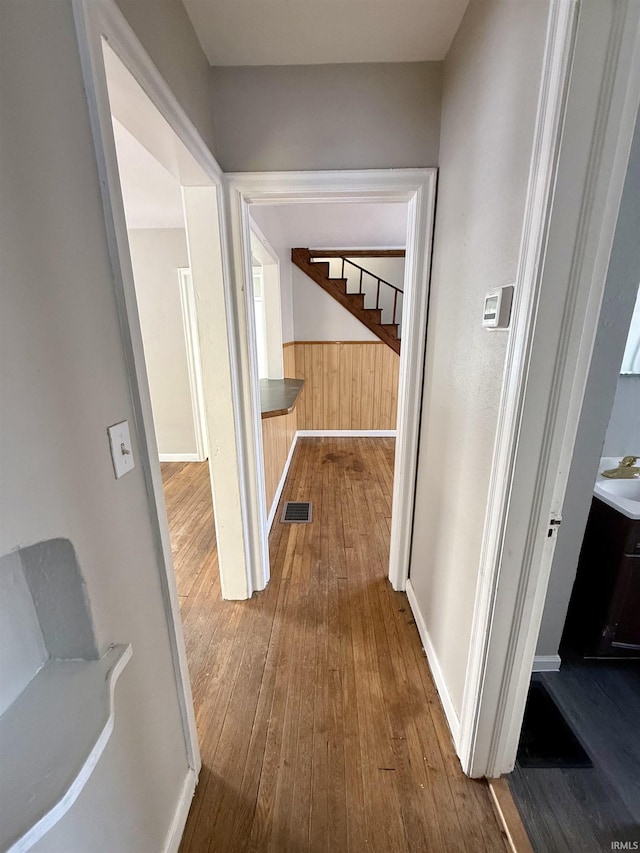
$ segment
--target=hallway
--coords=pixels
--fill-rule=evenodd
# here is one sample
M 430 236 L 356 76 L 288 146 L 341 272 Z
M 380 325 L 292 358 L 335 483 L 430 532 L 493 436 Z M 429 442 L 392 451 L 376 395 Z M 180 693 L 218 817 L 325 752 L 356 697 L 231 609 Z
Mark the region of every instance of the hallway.
M 307 438 L 298 440 L 283 499 L 313 501 L 313 523 L 297 525 L 274 523 L 270 539 L 272 577 L 267 589 L 246 602 L 221 601 L 211 524 L 207 464 L 162 465 L 203 765 L 181 847 L 181 851 L 326 851 L 332 853 L 347 851 L 502 851 L 508 849 L 495 818 L 486 785 L 462 775 L 405 594 L 393 591 L 386 577 L 393 475 L 394 439 L 378 438 Z

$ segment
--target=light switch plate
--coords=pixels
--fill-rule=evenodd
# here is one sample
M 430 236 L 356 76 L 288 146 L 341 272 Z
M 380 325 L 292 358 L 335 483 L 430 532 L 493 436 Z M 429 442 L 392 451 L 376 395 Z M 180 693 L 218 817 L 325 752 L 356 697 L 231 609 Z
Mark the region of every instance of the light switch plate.
M 115 475 L 116 479 L 121 477 L 129 471 L 133 469 L 135 466 L 128 422 L 123 421 L 112 426 L 107 429 Z

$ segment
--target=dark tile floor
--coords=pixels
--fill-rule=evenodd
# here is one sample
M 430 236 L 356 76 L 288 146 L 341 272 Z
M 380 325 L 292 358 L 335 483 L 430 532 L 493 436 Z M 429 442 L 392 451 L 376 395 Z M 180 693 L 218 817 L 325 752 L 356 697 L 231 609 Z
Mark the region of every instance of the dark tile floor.
M 525 769 L 517 767 L 509 777 L 509 784 L 536 853 L 574 853 L 578 851 L 608 851 L 614 849 L 612 842 L 640 842 L 640 662 L 586 661 L 567 657 L 559 673 L 547 673 L 533 676 L 542 680 L 592 759 L 594 766 L 588 769 Z

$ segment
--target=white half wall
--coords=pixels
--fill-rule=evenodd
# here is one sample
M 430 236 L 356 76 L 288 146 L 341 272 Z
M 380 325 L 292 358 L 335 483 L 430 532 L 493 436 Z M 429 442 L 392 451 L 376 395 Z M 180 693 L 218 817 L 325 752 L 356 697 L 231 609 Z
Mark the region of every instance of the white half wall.
M 136 291 L 158 448 L 160 456 L 197 454 L 197 450 L 184 328 L 179 288 L 178 269 L 189 266 L 185 229 L 135 229 L 128 232 Z
M 483 299 L 489 289 L 515 281 L 523 220 L 548 13 L 546 0 L 525 0 L 515 3 L 498 0 L 471 0 L 444 66 L 440 168 L 420 442 L 410 580 L 456 714 L 461 713 L 481 548 L 508 333 L 485 331 L 481 326 Z

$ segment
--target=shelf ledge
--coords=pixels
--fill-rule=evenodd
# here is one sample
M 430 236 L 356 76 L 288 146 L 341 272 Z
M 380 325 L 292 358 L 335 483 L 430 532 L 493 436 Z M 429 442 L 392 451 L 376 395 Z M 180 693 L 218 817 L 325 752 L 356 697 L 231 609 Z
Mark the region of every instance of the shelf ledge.
M 281 380 L 260 379 L 261 418 L 263 419 L 285 415 L 291 413 L 294 409 L 304 384 L 304 379 L 285 378 Z
M 113 645 L 100 660 L 50 660 L 36 675 L 26 688 L 0 718 L 0 849 L 12 853 L 28 850 L 38 840 L 70 809 L 88 780 L 106 746 L 114 727 L 114 696 L 115 684 L 132 654 L 131 645 Z

